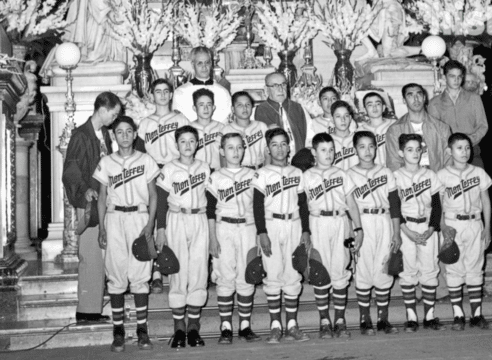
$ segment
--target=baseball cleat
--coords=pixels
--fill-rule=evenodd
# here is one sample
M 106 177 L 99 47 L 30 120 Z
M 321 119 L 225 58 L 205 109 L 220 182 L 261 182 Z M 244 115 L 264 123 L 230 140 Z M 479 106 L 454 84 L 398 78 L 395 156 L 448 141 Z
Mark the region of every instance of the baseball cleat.
M 151 286 L 151 292 L 154 294 L 158 294 L 163 293 L 163 284 L 162 279 L 156 279 L 152 281 Z
M 372 336 L 376 335 L 376 332 L 375 332 L 371 321 L 370 320 L 366 322 L 366 321 L 360 323 L 360 330 L 362 335 Z
M 454 319 L 453 324 L 451 329 L 457 331 L 463 331 L 465 328 L 465 318 L 456 316 Z
M 399 330 L 395 327 L 387 320 L 382 320 L 377 322 L 377 330 L 380 331 L 384 331 L 384 333 L 389 334 L 395 334 L 399 333 Z
M 239 339 L 244 341 L 251 342 L 260 341 L 261 339 L 259 336 L 254 333 L 250 327 L 248 327 L 244 329 L 239 331 L 238 333 L 238 337 Z
M 227 329 L 223 330 L 222 329 L 221 335 L 218 341 L 219 344 L 228 345 L 232 344 L 233 338 L 233 334 L 231 330 Z
M 186 335 L 184 331 L 182 330 L 177 330 L 174 334 L 172 338 L 171 348 L 184 348 L 186 345 Z
M 138 348 L 141 350 L 151 350 L 153 349 L 153 345 L 147 333 L 148 332 L 138 332 L 137 330 L 138 340 Z
M 203 340 L 199 334 L 198 330 L 192 329 L 194 330 L 190 330 L 187 335 L 187 341 L 189 346 L 192 347 L 200 347 L 205 345 L 205 344 Z
M 419 326 L 418 322 L 414 321 L 408 321 L 404 323 L 404 328 L 405 332 L 410 333 L 416 332 L 418 330 Z
M 282 337 L 282 330 L 279 328 L 274 328 L 270 330 L 270 335 L 266 340 L 266 342 L 269 344 L 279 344 Z
M 351 334 L 347 329 L 346 324 L 345 322 L 341 323 L 336 323 L 334 327 L 334 333 L 335 337 L 340 338 L 350 338 Z
M 319 338 L 322 339 L 332 339 L 333 337 L 333 329 L 331 324 L 320 325 L 319 336 Z
M 301 331 L 297 325 L 296 325 L 287 330 L 285 335 L 284 338 L 286 341 L 293 341 L 302 342 L 310 340 L 310 337 L 306 334 Z
M 114 339 L 111 345 L 111 351 L 114 352 L 124 352 L 125 350 L 125 340 L 123 335 L 116 334 L 118 335 L 114 335 Z
M 438 317 L 435 318 L 430 320 L 425 320 L 423 321 L 423 325 L 424 329 L 430 329 L 438 331 L 446 330 L 446 327 L 442 324 L 440 322 Z
M 469 324 L 471 328 L 476 327 L 480 328 L 481 329 L 487 330 L 490 328 L 489 325 L 488 321 L 482 316 L 484 315 L 479 315 L 481 316 L 478 316 L 470 318 L 470 320 Z

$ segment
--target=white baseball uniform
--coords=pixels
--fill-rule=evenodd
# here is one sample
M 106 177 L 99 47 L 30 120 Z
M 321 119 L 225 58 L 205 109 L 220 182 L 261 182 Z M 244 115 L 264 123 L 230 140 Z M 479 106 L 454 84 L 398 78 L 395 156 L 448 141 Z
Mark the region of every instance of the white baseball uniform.
M 353 194 L 361 216 L 361 222 L 364 233 L 364 240 L 359 252 L 360 256 L 357 263 L 355 281 L 356 287 L 362 289 L 369 289 L 374 286 L 381 289 L 387 289 L 393 285 L 393 277 L 386 274 L 385 267 L 391 253 L 391 241 L 393 232 L 389 209 L 389 193 L 397 189 L 393 173 L 387 168 L 377 164 L 371 169 L 361 169 L 357 167 L 353 167 L 347 172 L 356 187 Z
M 347 270 L 350 260 L 349 249 L 344 246 L 345 235 L 349 226 L 346 214 L 347 207 L 346 197 L 353 192 L 355 185 L 345 172 L 337 167 L 333 167 L 323 170 L 314 167 L 304 172 L 305 190 L 308 200 L 310 215 L 310 225 L 312 245 L 320 254 L 322 261 L 330 276 L 333 287 L 337 289 L 343 289 L 347 287 L 352 273 Z
M 489 188 L 492 183 L 490 176 L 481 168 L 468 164 L 466 170 L 460 171 L 449 166 L 440 170 L 437 175 L 443 186 L 440 195 L 444 195 L 443 204 L 444 215 L 446 225 L 453 227 L 457 232 L 455 240 L 460 250 L 460 257 L 457 263 L 450 265 L 445 265 L 447 285 L 451 287 L 457 287 L 465 283 L 469 285 L 481 285 L 483 281 L 484 243 L 482 239 L 483 225 L 481 219 L 482 206 L 481 193 Z
M 222 131 L 224 124 L 211 120 L 209 124 L 205 126 L 198 123 L 198 121 L 194 121 L 189 124 L 198 130 L 199 136 L 198 146 L 196 151 L 195 158 L 204 162 L 210 165 L 211 169 L 216 170 L 220 168 L 220 155 L 219 150 L 220 146 L 220 142 L 222 135 Z
M 411 230 L 421 234 L 428 230 L 431 212 L 432 196 L 441 190 L 442 185 L 437 176 L 432 170 L 422 167 L 416 173 L 412 174 L 403 167 L 394 172 L 398 188 L 401 201 L 401 211 L 402 215 L 406 220 L 406 226 Z M 403 256 L 404 270 L 399 276 L 401 285 L 417 285 L 420 281 L 420 285 L 437 286 L 439 269 L 438 260 L 438 235 L 435 231 L 428 240 L 426 246 L 418 245 L 410 239 L 401 231 L 402 242 L 401 249 Z
M 264 266 L 267 276 L 263 281 L 263 289 L 267 295 L 278 295 L 282 291 L 288 295 L 299 295 L 302 289 L 301 282 L 302 276 L 292 267 L 292 254 L 300 243 L 302 228 L 299 215 L 298 194 L 304 192 L 304 184 L 301 170 L 290 165 L 283 167 L 270 164 L 263 167 L 256 172 L 252 182 L 253 187 L 265 195 L 264 202 L 266 227 L 271 243 L 271 256 L 262 256 Z
M 325 132 L 331 135 L 335 132 L 335 126 L 332 118 L 328 118 L 323 116 L 324 115 L 320 115 L 312 120 L 312 123 L 313 133 L 316 134 L 320 133 Z M 349 129 L 351 133 L 355 132 L 357 128 L 357 124 L 356 122 L 352 120 L 349 126 Z
M 370 131 L 375 134 L 377 145 L 377 155 L 374 162 L 383 166 L 386 166 L 386 133 L 389 127 L 396 122 L 396 120 L 384 119 L 383 123 L 376 127 L 371 126 L 366 122 L 361 122 L 358 127 L 357 131 Z
M 151 274 L 152 261 L 143 262 L 136 259 L 131 251 L 133 242 L 147 224 L 149 216 L 147 208 L 150 200 L 147 185 L 159 175 L 159 168 L 150 155 L 135 151 L 129 158 L 122 158 L 117 152 L 101 159 L 93 175 L 94 178 L 107 187 L 107 209 L 105 219 L 105 227 L 107 235 L 107 245 L 105 259 L 105 267 L 108 280 L 108 290 L 110 294 L 123 294 L 127 289 L 129 281 L 132 294 L 149 293 L 149 282 Z
M 265 136 L 265 134 L 268 129 L 267 125 L 260 121 L 251 121 L 250 125 L 246 128 L 241 127 L 235 122 L 230 123 L 225 126 L 222 131 L 222 135 L 230 133 L 240 133 L 242 137 L 246 148 L 241 165 L 255 169 L 256 169 L 263 165 L 265 161 L 265 154 L 267 146 Z
M 252 295 L 254 291 L 254 285 L 248 284 L 245 279 L 245 275 L 247 264 L 247 257 L 249 250 L 256 246 L 256 229 L 253 214 L 253 188 L 251 184 L 255 171 L 244 167 L 237 172 L 233 169 L 223 168 L 211 174 L 207 190 L 217 199 L 216 222 L 216 234 L 221 250 L 219 257 L 213 259 L 213 266 L 212 279 L 217 285 L 217 296 L 232 296 L 236 290 L 239 295 L 246 296 Z
M 178 258 L 181 270 L 176 274 L 169 276 L 169 304 L 171 308 L 179 308 L 187 305 L 198 306 L 203 306 L 207 299 L 208 257 L 209 236 L 206 209 L 207 202 L 205 192 L 210 174 L 210 169 L 208 164 L 196 159 L 194 163 L 188 166 L 176 160 L 166 164 L 162 169 L 156 184 L 170 194 L 168 199 L 169 209 L 166 219 L 166 234 L 168 245 Z
M 333 133 L 331 135 L 334 141 L 335 149 L 335 158 L 333 164 L 346 171 L 357 164 L 358 164 L 359 160 L 356 154 L 354 145 L 353 144 L 353 132 L 348 136 L 344 138 L 337 136 Z

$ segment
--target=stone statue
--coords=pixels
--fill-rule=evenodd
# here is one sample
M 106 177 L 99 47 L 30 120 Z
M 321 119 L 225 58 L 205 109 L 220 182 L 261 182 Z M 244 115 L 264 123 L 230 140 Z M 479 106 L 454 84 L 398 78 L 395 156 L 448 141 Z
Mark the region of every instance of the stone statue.
M 408 38 L 408 34 L 406 28 L 405 12 L 399 0 L 382 0 L 382 9 L 369 30 L 368 36 L 362 40 L 362 44 L 367 48 L 367 53 L 360 57 L 357 61 L 380 57 L 403 57 L 418 54 L 421 47 L 412 47 L 403 45 Z M 369 38 L 369 36 L 377 42 L 381 42 L 380 55 Z
M 14 122 L 17 122 L 23 119 L 29 112 L 34 113 L 36 112 L 35 103 L 35 98 L 37 94 L 38 87 L 37 82 L 37 77 L 35 73 L 37 69 L 37 65 L 35 61 L 31 60 L 26 62 L 24 69 L 24 74 L 26 78 L 27 82 L 27 87 L 24 93 L 21 97 L 19 101 L 16 105 L 16 112 L 14 116 Z

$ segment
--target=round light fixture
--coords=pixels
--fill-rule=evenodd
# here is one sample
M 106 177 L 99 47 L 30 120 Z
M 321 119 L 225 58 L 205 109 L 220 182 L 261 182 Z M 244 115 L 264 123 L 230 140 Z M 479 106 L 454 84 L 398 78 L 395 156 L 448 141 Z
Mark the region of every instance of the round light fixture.
M 446 50 L 446 45 L 443 39 L 439 36 L 431 35 L 424 39 L 421 46 L 423 54 L 428 58 L 439 58 L 443 56 Z
M 79 48 L 76 44 L 67 42 L 62 44 L 57 47 L 55 55 L 56 60 L 59 66 L 63 68 L 68 67 L 74 68 L 79 62 L 81 57 L 81 53 Z

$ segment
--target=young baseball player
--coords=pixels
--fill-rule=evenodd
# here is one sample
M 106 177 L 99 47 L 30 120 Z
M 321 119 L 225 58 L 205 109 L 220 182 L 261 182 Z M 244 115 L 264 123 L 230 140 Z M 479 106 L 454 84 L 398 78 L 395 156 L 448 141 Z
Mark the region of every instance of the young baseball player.
M 371 289 L 375 288 L 377 307 L 377 330 L 390 334 L 399 332 L 388 320 L 388 311 L 391 288 L 393 284 L 393 277 L 388 275 L 385 270 L 385 266 L 390 256 L 392 250 L 396 251 L 401 246 L 400 227 L 400 202 L 394 177 L 391 171 L 387 168 L 375 163 L 377 144 L 375 135 L 369 131 L 359 131 L 354 134 L 353 141 L 358 157 L 359 163 L 348 171 L 349 176 L 355 184 L 354 197 L 359 209 L 364 237 L 364 242 L 360 248 L 358 260 L 356 264 L 355 284 L 360 313 L 360 330 L 363 335 L 375 335 L 370 313 Z
M 376 92 L 370 92 L 365 95 L 363 99 L 363 105 L 367 113 L 369 120 L 368 122 L 360 122 L 358 130 L 365 130 L 373 132 L 375 135 L 377 143 L 377 155 L 374 163 L 386 166 L 386 133 L 388 129 L 396 120 L 383 118 L 383 114 L 386 109 L 385 102 L 381 95 Z
M 171 107 L 174 88 L 166 79 L 157 79 L 151 85 L 151 92 L 156 108 L 155 113 L 145 119 L 139 124 L 138 135 L 135 145 L 136 150 L 148 153 L 157 163 L 160 169 L 167 163 L 178 158 L 179 154 L 175 144 L 174 133 L 178 127 L 189 125 L 189 121 L 184 115 L 177 111 L 172 111 Z M 163 293 L 162 275 L 158 270 L 154 268 L 152 278 L 151 289 L 152 293 Z
M 316 161 L 316 165 L 304 173 L 305 189 L 308 200 L 310 216 L 310 228 L 312 232 L 312 252 L 317 251 L 320 255 L 322 262 L 331 278 L 331 282 L 323 286 L 313 286 L 316 302 L 320 315 L 320 328 L 319 337 L 325 339 L 333 337 L 333 328 L 330 320 L 328 308 L 329 304 L 329 291 L 333 285 L 333 297 L 335 305 L 335 321 L 334 332 L 337 337 L 345 337 L 350 335 L 346 328 L 345 311 L 348 284 L 352 273 L 347 268 L 350 262 L 349 249 L 344 246 L 349 220 L 345 213 L 348 209 L 358 231 L 355 240 L 355 251 L 358 251 L 362 244 L 363 236 L 359 212 L 352 193 L 355 187 L 352 181 L 344 171 L 332 165 L 335 155 L 335 147 L 332 137 L 324 131 L 314 136 L 311 151 Z
M 98 203 L 99 221 L 100 225 L 99 234 L 99 243 L 101 248 L 106 249 L 105 264 L 113 318 L 113 332 L 114 340 L 111 346 L 111 351 L 118 352 L 124 351 L 125 347 L 124 312 L 124 296 L 129 282 L 131 291 L 134 295 L 134 299 L 137 312 L 137 325 L 138 347 L 142 349 L 152 349 L 152 344 L 149 339 L 147 325 L 147 312 L 149 288 L 148 282 L 150 278 L 152 265 L 151 261 L 138 261 L 131 252 L 133 241 L 144 234 L 149 242 L 153 235 L 157 202 L 157 196 L 155 180 L 159 173 L 157 165 L 151 156 L 140 152 L 133 149 L 133 143 L 137 135 L 137 127 L 133 120 L 126 116 L 119 116 L 112 125 L 119 150 L 111 155 L 102 158 L 93 175 L 101 184 L 99 192 Z
M 220 138 L 222 135 L 223 124 L 211 119 L 215 110 L 214 99 L 214 93 L 207 89 L 203 88 L 193 92 L 193 108 L 197 115 L 197 119 L 190 124 L 197 129 L 199 134 L 199 140 L 196 155 L 196 159 L 200 160 L 210 165 L 212 171 L 217 170 L 221 167 L 221 160 L 219 152 Z
M 460 256 L 457 263 L 450 265 L 445 265 L 446 271 L 446 279 L 449 290 L 454 316 L 453 330 L 464 330 L 465 322 L 462 300 L 462 287 L 466 283 L 471 308 L 470 327 L 476 327 L 487 330 L 490 326 L 482 314 L 481 308 L 482 302 L 484 251 L 488 248 L 491 240 L 490 229 L 491 205 L 488 190 L 492 183 L 488 174 L 481 168 L 468 163 L 471 155 L 472 144 L 470 139 L 467 135 L 460 133 L 455 133 L 449 137 L 447 152 L 452 156 L 452 164 L 439 171 L 437 175 L 445 187 L 440 191 L 443 203 L 443 216 L 441 220 L 441 227 L 445 244 L 451 241 L 453 231 L 456 235 L 455 239 L 460 251 Z M 483 211 L 483 224 L 480 218 Z
M 335 127 L 332 116 L 331 112 L 331 108 L 332 104 L 340 99 L 338 91 L 334 88 L 330 86 L 322 88 L 319 94 L 318 102 L 321 107 L 323 111 L 323 114 L 317 117 L 312 120 L 313 133 L 316 134 L 323 132 L 327 132 L 329 134 L 333 134 L 335 131 Z M 353 132 L 357 129 L 357 125 L 353 120 L 350 124 L 350 131 Z
M 171 347 L 185 347 L 185 337 L 190 346 L 203 346 L 204 342 L 199 334 L 200 326 L 200 312 L 207 299 L 207 294 L 209 231 L 206 210 L 207 202 L 205 192 L 206 185 L 209 180 L 210 168 L 206 163 L 194 158 L 199 139 L 197 130 L 191 126 L 183 126 L 176 130 L 175 135 L 177 145 L 180 155 L 179 159 L 171 161 L 164 166 L 157 181 L 158 189 L 157 245 L 160 249 L 165 243 L 176 254 L 181 268 L 178 273 L 169 276 L 169 305 L 172 310 L 175 332 Z M 184 317 L 187 309 L 188 315 L 188 325 L 186 329 Z
M 419 165 L 422 152 L 422 137 L 417 134 L 402 134 L 399 138 L 399 155 L 404 161 L 404 166 L 394 172 L 400 196 L 402 217 L 406 221 L 401 226 L 402 243 L 401 248 L 403 255 L 404 270 L 400 275 L 400 283 L 406 308 L 407 318 L 405 325 L 405 332 L 415 332 L 419 327 L 416 310 L 416 301 L 415 288 L 420 282 L 422 290 L 424 306 L 424 328 L 429 328 L 435 330 L 444 330 L 445 328 L 434 315 L 434 311 L 439 268 L 437 256 L 438 252 L 438 237 L 437 232 L 440 228 L 441 206 L 439 195 L 442 185 L 437 176 L 433 171 Z
M 357 164 L 358 161 L 353 144 L 353 133 L 350 129 L 350 125 L 353 121 L 352 116 L 353 112 L 349 104 L 344 101 L 340 100 L 333 103 L 331 107 L 331 112 L 333 117 L 333 121 L 335 126 L 335 130 L 333 134 L 331 134 L 335 144 L 335 159 L 333 164 L 346 171 L 353 166 Z
M 232 95 L 232 110 L 235 120 L 224 127 L 222 131 L 223 135 L 230 133 L 238 133 L 242 135 L 245 146 L 244 157 L 241 162 L 242 166 L 248 167 L 255 170 L 261 167 L 269 161 L 266 146 L 265 134 L 268 129 L 267 125 L 260 121 L 252 121 L 251 116 L 254 102 L 250 94 L 245 91 L 239 91 Z
M 309 214 L 301 170 L 287 164 L 287 158 L 290 150 L 288 134 L 282 128 L 276 128 L 266 131 L 266 140 L 272 163 L 257 170 L 252 182 L 254 189 L 254 199 L 253 203 L 255 223 L 260 240 L 263 256 L 263 266 L 267 274 L 263 288 L 267 296 L 271 322 L 271 331 L 267 342 L 271 344 L 279 343 L 282 336 L 281 309 L 281 293 L 283 290 L 286 310 L 286 327 L 285 340 L 296 341 L 306 341 L 310 338 L 299 329 L 297 322 L 298 298 L 302 288 L 301 281 L 302 277 L 292 266 L 292 253 L 301 242 L 310 245 Z
M 217 285 L 218 304 L 221 321 L 221 334 L 219 344 L 232 344 L 232 317 L 234 298 L 234 292 L 237 292 L 237 297 L 240 325 L 239 338 L 250 342 L 261 340 L 251 329 L 251 316 L 255 286 L 245 281 L 248 251 L 256 247 L 256 229 L 254 225 L 253 208 L 253 188 L 251 184 L 255 171 L 246 167 L 241 167 L 241 160 L 245 152 L 243 139 L 240 133 L 229 133 L 222 136 L 220 152 L 225 159 L 227 165 L 211 175 L 207 190 L 207 216 L 209 220 L 210 238 L 210 253 L 213 257 L 213 268 L 212 279 Z

